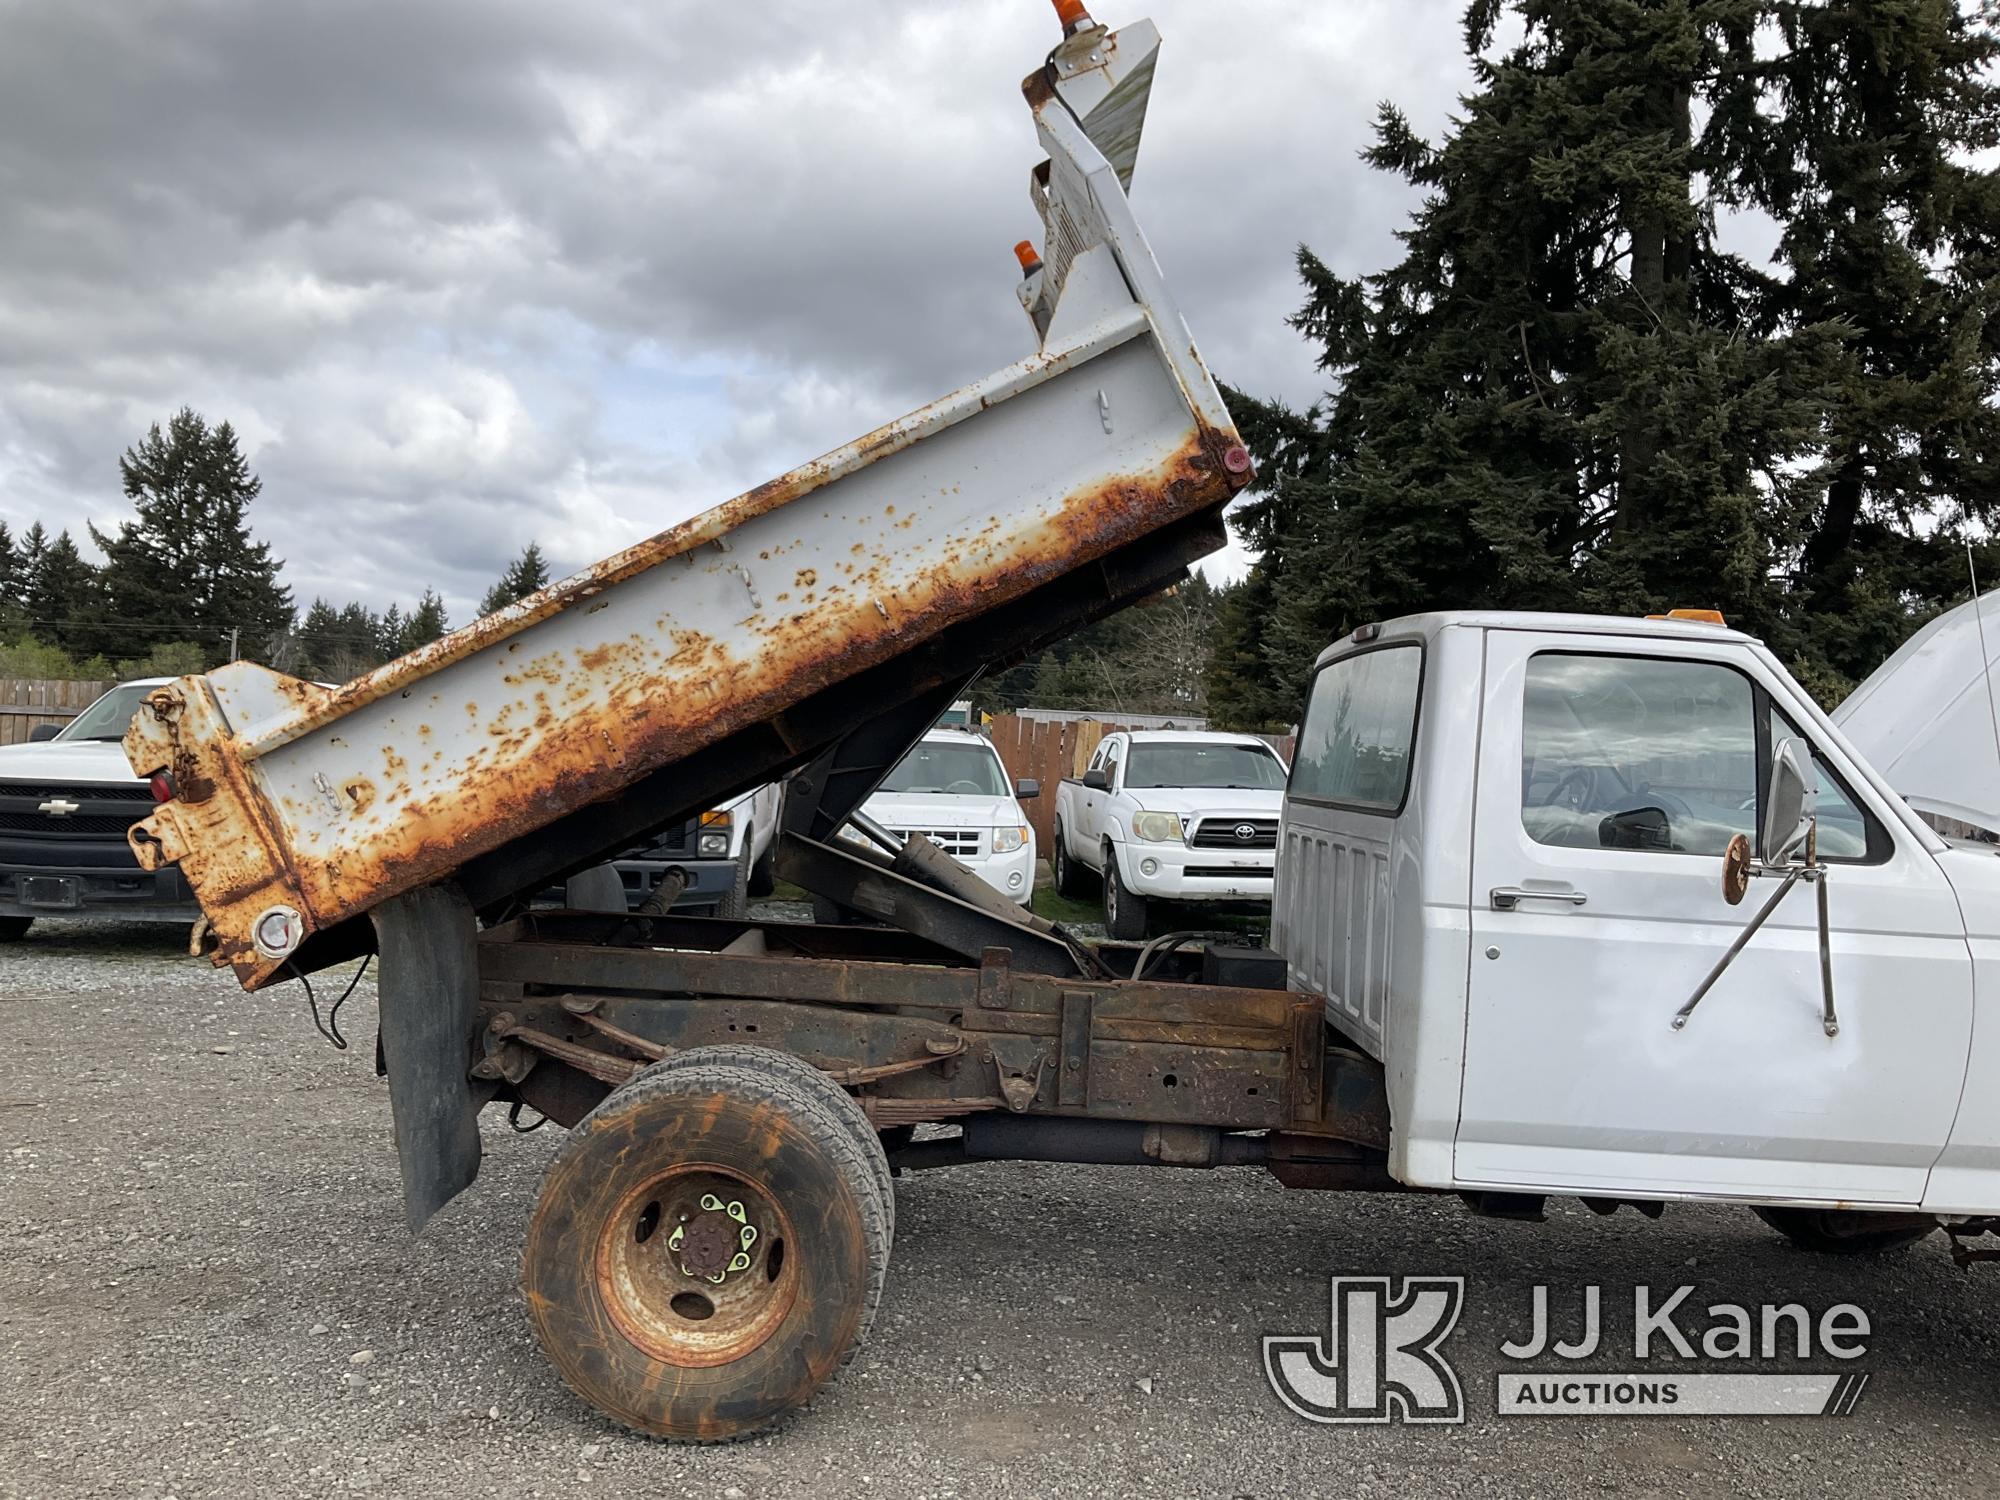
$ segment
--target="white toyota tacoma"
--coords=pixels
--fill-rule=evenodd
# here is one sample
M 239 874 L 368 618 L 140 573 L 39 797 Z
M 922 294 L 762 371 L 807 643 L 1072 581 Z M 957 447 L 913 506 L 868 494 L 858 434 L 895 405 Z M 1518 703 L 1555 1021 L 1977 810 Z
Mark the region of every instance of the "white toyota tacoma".
M 1255 736 L 1187 731 L 1133 731 L 1106 735 L 1080 778 L 1066 778 L 1057 789 L 1051 853 L 1057 887 L 1063 896 L 1082 897 L 1101 879 L 1108 932 L 1114 939 L 1146 938 L 1161 904 L 1268 906 L 1287 769 L 1275 751 Z

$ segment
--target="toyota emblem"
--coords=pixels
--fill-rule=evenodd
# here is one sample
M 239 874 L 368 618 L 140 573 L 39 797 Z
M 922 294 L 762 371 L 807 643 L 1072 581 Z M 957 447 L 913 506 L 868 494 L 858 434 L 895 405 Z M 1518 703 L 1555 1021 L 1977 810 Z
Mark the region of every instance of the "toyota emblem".
M 1255 824 L 1245 822 L 1236 825 L 1233 831 L 1235 836 L 1239 841 L 1247 843 L 1254 840 L 1258 831 Z

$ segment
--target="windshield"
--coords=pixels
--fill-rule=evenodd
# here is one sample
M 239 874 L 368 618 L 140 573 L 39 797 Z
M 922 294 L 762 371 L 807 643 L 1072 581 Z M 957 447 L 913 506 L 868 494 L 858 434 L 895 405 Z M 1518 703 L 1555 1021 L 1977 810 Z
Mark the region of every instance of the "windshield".
M 1151 788 L 1200 788 L 1283 789 L 1287 772 L 1276 755 L 1262 745 L 1202 743 L 1133 744 L 1124 785 L 1128 789 Z
M 921 741 L 907 753 L 878 788 L 883 792 L 960 794 L 996 797 L 1010 795 L 997 754 L 984 743 L 953 744 Z
M 95 701 L 53 737 L 59 741 L 116 741 L 122 739 L 132 719 L 152 687 L 148 685 L 128 684 L 114 688 Z

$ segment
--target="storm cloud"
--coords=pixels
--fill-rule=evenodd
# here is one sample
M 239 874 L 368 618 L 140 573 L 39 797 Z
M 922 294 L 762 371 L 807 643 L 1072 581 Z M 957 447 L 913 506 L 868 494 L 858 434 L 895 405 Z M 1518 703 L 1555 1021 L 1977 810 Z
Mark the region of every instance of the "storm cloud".
M 1037 232 L 1026 176 L 1039 154 L 1017 84 L 1056 40 L 1052 12 L 1037 0 L 868 4 L 541 3 L 0 0 L 0 520 L 74 528 L 122 517 L 116 455 L 182 403 L 235 424 L 265 485 L 253 526 L 283 556 L 294 593 L 381 605 L 439 587 L 457 624 L 510 555 L 537 539 L 563 572 L 655 531 L 1019 356 L 1033 341 L 1012 294 L 1012 242 Z M 1410 196 L 1357 161 L 1378 99 L 1393 98 L 1434 131 L 1467 81 L 1454 4 L 1153 1 L 1165 45 L 1133 198 L 1211 366 L 1230 383 L 1306 402 L 1323 383 L 1284 317 L 1300 300 L 1290 261 L 1301 241 L 1350 274 L 1383 264 Z

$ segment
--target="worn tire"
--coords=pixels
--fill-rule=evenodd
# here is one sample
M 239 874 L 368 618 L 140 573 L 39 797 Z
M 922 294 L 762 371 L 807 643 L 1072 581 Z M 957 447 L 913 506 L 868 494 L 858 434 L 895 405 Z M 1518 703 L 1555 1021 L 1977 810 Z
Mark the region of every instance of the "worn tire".
M 1754 1206 L 1751 1211 L 1763 1222 L 1801 1248 L 1819 1253 L 1839 1255 L 1876 1255 L 1903 1249 L 1924 1239 L 1939 1227 L 1935 1221 L 1915 1226 L 1902 1221 L 1891 1227 L 1870 1227 L 1869 1221 L 1886 1217 L 1878 1214 L 1856 1211 Z
M 1055 888 L 1059 895 L 1071 899 L 1082 899 L 1092 894 L 1092 882 L 1086 869 L 1080 866 L 1067 851 L 1066 835 L 1061 824 L 1058 820 L 1053 826 L 1051 845 L 1051 864 Z
M 748 916 L 748 869 L 740 858 L 735 865 L 731 888 L 717 902 L 716 914 L 720 919 L 743 920 Z
M 1146 898 L 1134 894 L 1124 887 L 1118 868 L 1115 851 L 1107 846 L 1104 852 L 1104 899 L 1107 935 L 1115 940 L 1138 941 L 1147 938 L 1149 925 L 1149 906 Z
M 29 930 L 34 919 L 30 917 L 6 916 L 0 918 L 0 942 L 11 942 L 21 940 Z
M 750 869 L 747 885 L 748 895 L 761 899 L 771 897 L 776 890 L 775 857 L 777 836 L 774 832 L 772 840 L 761 857 L 755 860 Z M 754 828 L 746 836 L 746 843 L 754 844 Z
M 837 1118 L 865 1156 L 882 1199 L 892 1244 L 895 1224 L 895 1203 L 893 1181 L 885 1153 L 885 1143 L 852 1095 L 803 1058 L 768 1047 L 722 1043 L 691 1048 L 652 1064 L 639 1076 L 695 1065 L 712 1064 L 765 1070 L 797 1080 L 799 1087 L 817 1099 Z
M 888 1225 L 868 1161 L 824 1101 L 780 1069 L 703 1063 L 647 1072 L 610 1094 L 572 1130 L 549 1168 L 527 1233 L 522 1285 L 537 1339 L 573 1391 L 605 1414 L 642 1433 L 683 1441 L 724 1442 L 766 1429 L 805 1402 L 857 1352 L 878 1308 L 889 1255 Z M 757 1230 L 716 1279 L 697 1272 L 733 1253 L 740 1226 Z

